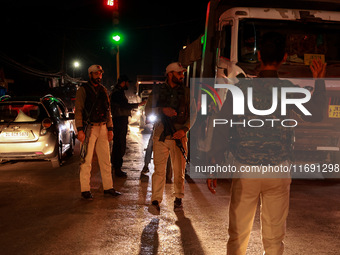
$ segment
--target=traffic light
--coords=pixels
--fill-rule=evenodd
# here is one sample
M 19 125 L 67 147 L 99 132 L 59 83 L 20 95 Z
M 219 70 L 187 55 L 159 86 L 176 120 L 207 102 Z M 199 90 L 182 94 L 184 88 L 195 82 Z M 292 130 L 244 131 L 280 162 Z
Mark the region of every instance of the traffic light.
M 115 34 L 112 38 L 115 42 L 119 42 L 121 38 L 118 34 L 116 36 Z
M 111 38 L 114 44 L 118 45 L 119 43 L 120 45 L 123 39 L 122 34 L 118 33 L 115 33 L 111 35 Z

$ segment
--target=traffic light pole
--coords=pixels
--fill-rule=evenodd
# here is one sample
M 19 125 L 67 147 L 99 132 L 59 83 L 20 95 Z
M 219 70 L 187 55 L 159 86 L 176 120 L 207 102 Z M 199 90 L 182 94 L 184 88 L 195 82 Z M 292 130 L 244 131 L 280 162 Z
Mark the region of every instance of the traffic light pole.
M 107 5 L 114 7 L 112 15 L 112 19 L 113 25 L 114 30 L 116 30 L 118 28 L 119 24 L 119 17 L 118 4 L 118 0 L 108 0 L 107 3 Z M 119 51 L 119 42 L 120 38 L 119 35 L 115 35 L 116 38 L 112 38 L 115 42 L 116 40 L 116 50 L 117 48 L 116 55 L 116 59 L 117 77 L 117 82 L 120 75 L 120 70 Z
M 118 80 L 118 79 L 120 75 L 120 69 L 119 54 L 119 45 L 117 45 L 116 61 L 117 71 L 117 82 Z

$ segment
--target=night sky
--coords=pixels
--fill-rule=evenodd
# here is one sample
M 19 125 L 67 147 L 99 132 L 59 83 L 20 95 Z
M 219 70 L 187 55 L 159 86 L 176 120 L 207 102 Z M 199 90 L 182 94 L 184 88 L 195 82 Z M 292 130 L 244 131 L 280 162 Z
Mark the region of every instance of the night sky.
M 0 17 L 1 27 L 0 67 L 4 68 L 6 78 L 14 79 L 18 87 L 26 83 L 33 89 L 31 84 L 37 77 L 24 74 L 8 63 L 8 59 L 15 60 L 18 64 L 50 73 L 61 72 L 63 65 L 68 75 L 73 76 L 73 61 L 78 59 L 81 64 L 81 68 L 75 71 L 75 76 L 87 79 L 87 68 L 93 64 L 101 64 L 105 70 L 103 83 L 107 86 L 116 80 L 116 57 L 114 53 L 110 35 L 113 31 L 112 10 L 106 7 L 103 0 L 75 0 L 67 1 L 35 0 L 29 1 L 19 0 L 1 1 L 1 13 Z M 119 0 L 119 29 L 125 38 L 120 47 L 120 74 L 127 74 L 132 80 L 136 80 L 136 75 L 163 75 L 167 64 L 178 60 L 179 50 L 189 41 L 195 40 L 204 30 L 205 15 L 208 1 L 145 1 Z M 33 83 L 39 87 L 41 81 Z

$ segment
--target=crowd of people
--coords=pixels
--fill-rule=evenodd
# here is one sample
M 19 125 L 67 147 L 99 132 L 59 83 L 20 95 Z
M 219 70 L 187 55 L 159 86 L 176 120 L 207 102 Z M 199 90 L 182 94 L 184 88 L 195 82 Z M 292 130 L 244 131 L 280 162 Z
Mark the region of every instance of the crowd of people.
M 80 176 L 81 196 L 85 199 L 92 199 L 90 188 L 91 165 L 94 149 L 97 153 L 105 195 L 117 196 L 122 194 L 113 188 L 112 174 L 123 178 L 127 174 L 121 170 L 126 147 L 126 139 L 128 120 L 132 109 L 145 103 L 129 104 L 124 92 L 130 83 L 126 75 L 120 77 L 110 97 L 101 82 L 103 71 L 101 65 L 93 65 L 88 69 L 89 81 L 77 90 L 75 114 L 79 140 L 86 148 L 80 168 Z M 153 147 L 154 171 L 152 177 L 152 186 L 151 207 L 160 212 L 167 175 L 167 164 L 170 159 L 174 181 L 174 211 L 183 210 L 184 186 L 188 133 L 196 118 L 196 101 L 190 97 L 189 87 L 184 86 L 184 74 L 186 70 L 178 61 L 166 66 L 166 79 L 164 83 L 154 88 L 147 101 L 144 111 L 160 116 L 154 126 L 152 137 L 148 147 Z M 226 254 L 245 254 L 258 202 L 261 201 L 261 218 L 262 238 L 265 254 L 283 254 L 286 219 L 288 215 L 291 177 L 287 175 L 282 177 L 234 176 L 232 180 L 229 213 L 229 237 Z M 225 124 L 214 129 L 213 143 L 220 146 L 214 146 L 209 157 L 212 163 L 223 163 L 224 153 L 227 149 L 233 154 L 237 168 L 249 165 L 260 165 L 269 163 L 273 165 L 287 165 L 290 158 L 289 154 L 294 140 L 286 134 L 282 135 L 283 129 L 272 130 L 275 134 L 266 131 L 262 136 L 263 130 L 240 128 L 232 130 Z M 268 33 L 263 36 L 258 53 L 260 64 L 259 78 L 277 78 L 277 86 L 296 86 L 288 82 L 282 83 L 278 77 L 278 70 L 287 57 L 285 50 L 285 38 L 277 33 Z M 310 101 L 305 105 L 313 116 L 305 116 L 305 121 L 321 121 L 323 106 L 325 102 L 325 84 L 321 79 L 315 81 L 315 87 Z M 264 98 L 273 86 L 253 80 L 238 83 L 239 87 L 247 94 L 247 87 L 259 88 L 262 92 L 253 99 L 264 109 L 270 108 L 271 101 Z M 233 114 L 233 98 L 229 91 L 219 114 L 224 117 L 237 120 Z M 325 78 L 326 64 L 314 60 L 311 66 L 313 78 Z M 216 181 L 207 179 L 209 191 L 215 193 Z M 148 172 L 150 153 L 149 149 L 143 172 Z M 250 120 L 256 116 L 246 113 L 246 117 Z M 108 144 L 113 140 L 112 155 Z M 288 109 L 289 113 L 295 109 Z

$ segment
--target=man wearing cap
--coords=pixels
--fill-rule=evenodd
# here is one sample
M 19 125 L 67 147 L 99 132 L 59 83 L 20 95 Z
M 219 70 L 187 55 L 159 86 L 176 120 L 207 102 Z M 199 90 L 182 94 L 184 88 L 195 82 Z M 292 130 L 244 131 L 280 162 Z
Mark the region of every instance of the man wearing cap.
M 175 62 L 168 65 L 166 69 L 166 80 L 164 84 L 155 87 L 147 102 L 146 109 L 146 114 L 154 114 L 158 115 L 157 121 L 154 125 L 153 142 L 153 150 L 155 171 L 152 176 L 152 196 L 151 198 L 152 204 L 159 212 L 160 208 L 159 205 L 162 201 L 164 188 L 166 181 L 166 167 L 168 158 L 170 153 L 171 162 L 174 178 L 174 194 L 175 198 L 174 205 L 174 211 L 183 209 L 182 199 L 184 196 L 184 187 L 185 169 L 186 161 L 180 149 L 176 143 L 175 139 L 180 141 L 185 151 L 187 152 L 187 142 L 188 140 L 186 135 L 196 118 L 196 110 L 195 101 L 190 99 L 190 89 L 184 86 L 184 73 L 186 70 L 179 62 Z
M 86 138 L 84 131 L 85 127 L 90 128 L 90 132 L 85 132 L 89 135 L 86 153 L 84 161 L 80 166 L 80 178 L 81 194 L 84 199 L 91 200 L 93 197 L 90 190 L 91 166 L 94 149 L 96 150 L 102 178 L 104 193 L 106 195 L 117 196 L 122 194 L 113 188 L 113 183 L 111 171 L 109 143 L 113 138 L 113 126 L 110 111 L 110 104 L 108 94 L 106 88 L 100 83 L 102 79 L 103 70 L 100 65 L 93 65 L 88 68 L 89 78 L 89 82 L 84 84 L 77 90 L 75 108 L 75 121 L 78 134 L 78 140 L 83 144 Z
M 113 90 L 110 98 L 111 102 L 111 107 L 113 127 L 114 138 L 113 139 L 113 147 L 111 156 L 112 168 L 112 174 L 114 170 L 115 175 L 119 177 L 126 177 L 127 173 L 121 170 L 123 163 L 123 156 L 125 155 L 126 147 L 126 138 L 128 127 L 128 119 L 131 114 L 131 110 L 145 104 L 145 102 L 137 103 L 129 103 L 124 91 L 128 90 L 130 79 L 125 75 L 121 75 L 118 80 L 118 81 Z

